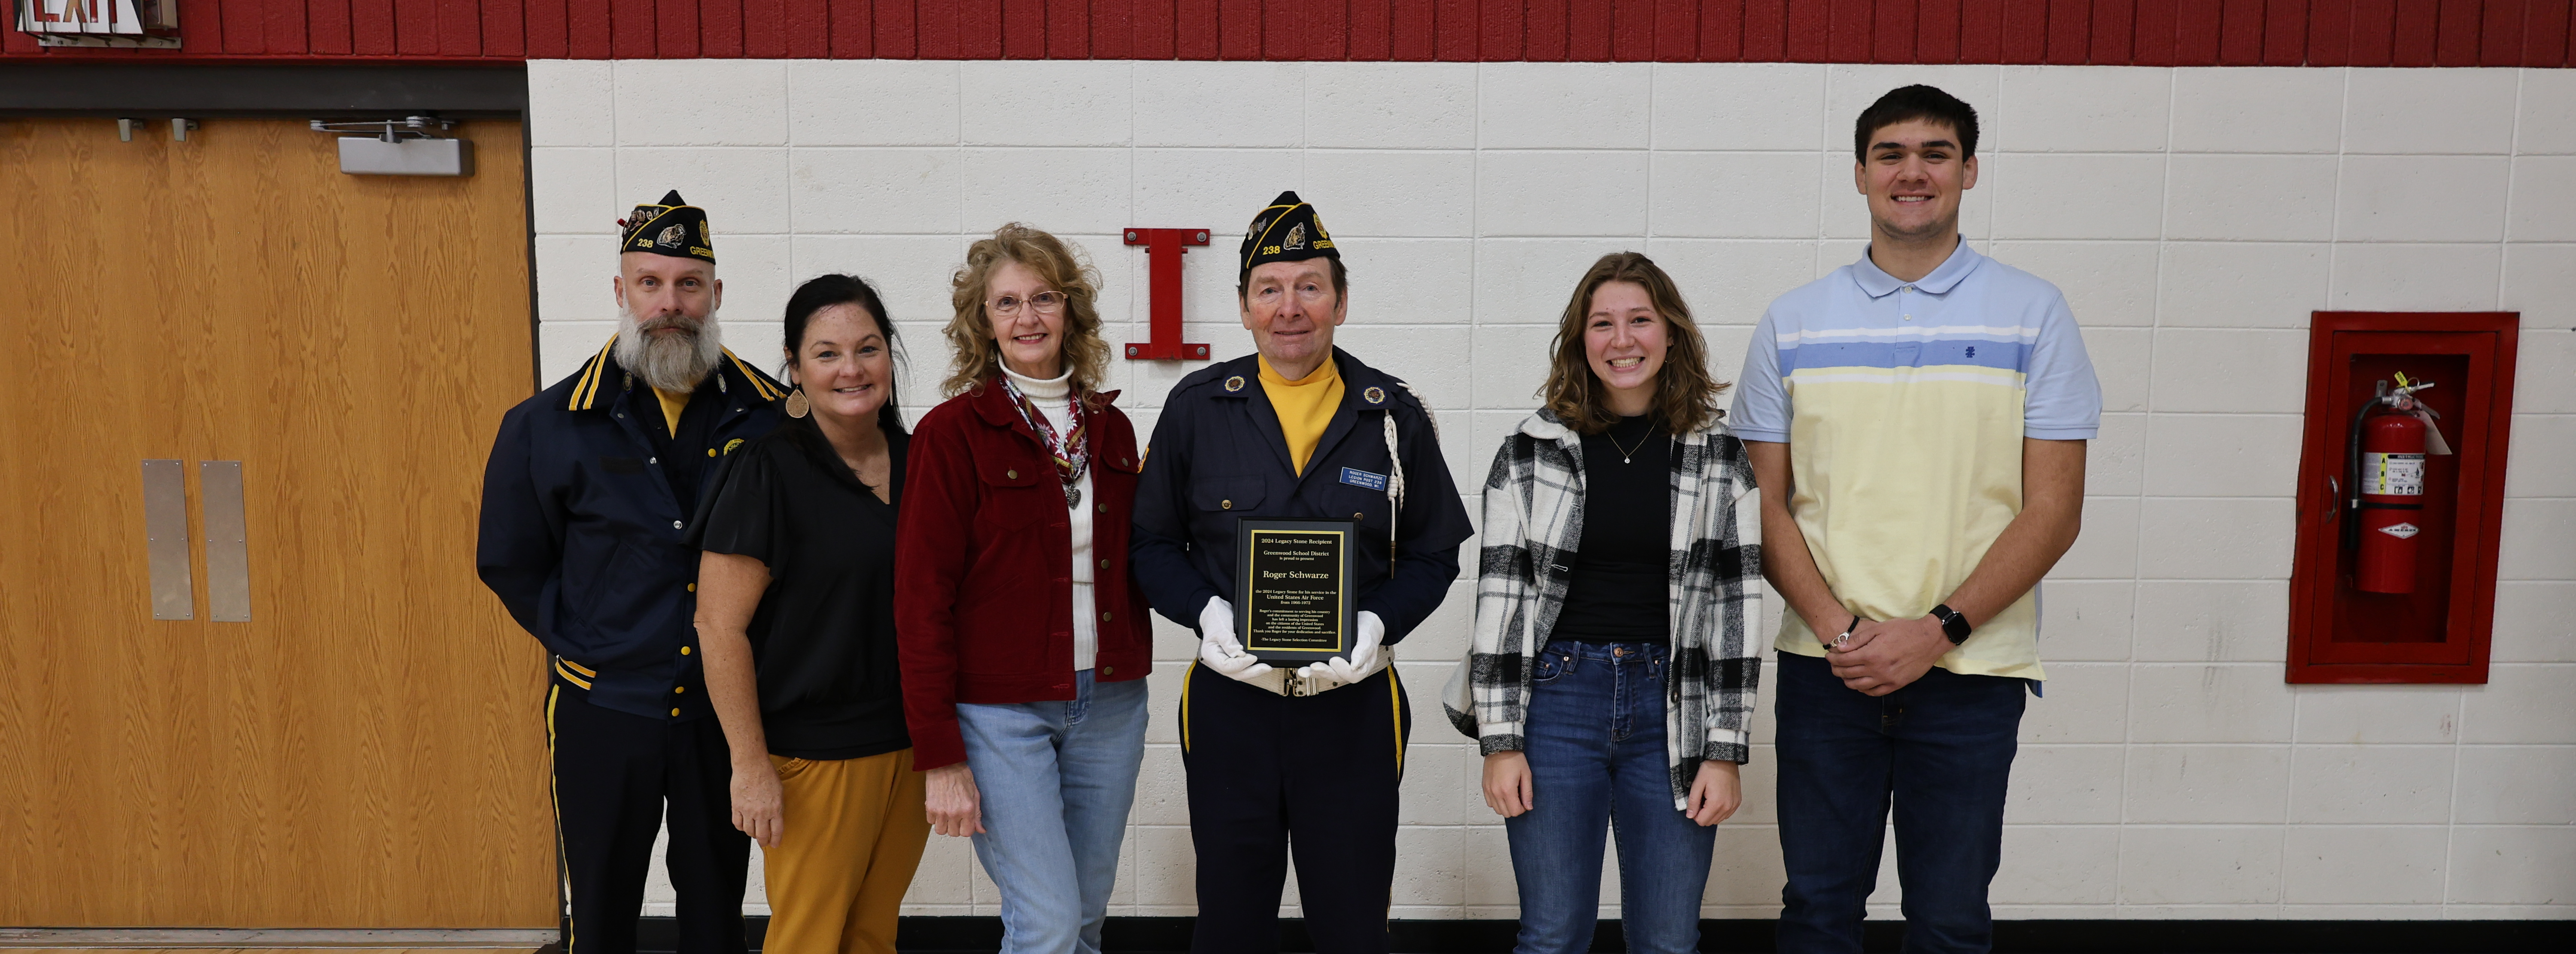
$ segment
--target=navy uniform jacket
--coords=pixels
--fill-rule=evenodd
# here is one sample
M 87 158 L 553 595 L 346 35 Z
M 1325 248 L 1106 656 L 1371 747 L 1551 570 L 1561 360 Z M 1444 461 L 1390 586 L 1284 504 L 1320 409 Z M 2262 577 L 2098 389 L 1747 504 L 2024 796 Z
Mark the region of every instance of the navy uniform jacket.
M 661 408 L 651 389 L 618 367 L 612 356 L 613 341 L 578 372 L 506 412 L 487 465 L 477 558 L 479 576 L 523 626 L 558 657 L 557 674 L 585 688 L 593 705 L 673 722 L 710 713 L 693 627 L 699 551 L 684 541 L 702 488 L 708 488 L 723 454 L 771 429 L 780 418 L 774 401 L 786 388 L 728 353 L 692 397 L 676 438 L 662 435 Z M 680 500 L 671 474 L 678 472 L 691 499 Z
M 1280 421 L 1260 385 L 1256 354 L 1202 368 L 1173 387 L 1155 426 L 1137 491 L 1132 558 L 1135 574 L 1158 613 L 1194 630 L 1208 597 L 1234 600 L 1235 558 L 1234 526 L 1239 517 L 1360 519 L 1352 570 L 1360 583 L 1357 609 L 1377 614 L 1386 626 L 1385 644 L 1396 644 L 1436 608 L 1459 572 L 1457 549 L 1473 531 L 1425 410 L 1400 380 L 1368 367 L 1336 347 L 1333 353 L 1345 394 L 1301 476 L 1293 467 Z M 1404 507 L 1396 516 L 1382 482 L 1391 472 L 1382 423 L 1393 414 L 1404 459 Z M 1393 576 L 1389 576 L 1389 518 L 1396 519 Z

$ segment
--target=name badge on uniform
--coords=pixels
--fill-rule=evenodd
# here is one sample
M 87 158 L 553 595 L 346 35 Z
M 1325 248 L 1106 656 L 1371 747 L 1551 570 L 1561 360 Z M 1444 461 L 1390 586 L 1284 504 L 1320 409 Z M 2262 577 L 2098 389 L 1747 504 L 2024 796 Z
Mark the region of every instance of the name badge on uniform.
M 1351 485 L 1382 492 L 1388 488 L 1388 478 L 1384 475 L 1347 467 L 1343 467 L 1340 473 L 1340 482 Z

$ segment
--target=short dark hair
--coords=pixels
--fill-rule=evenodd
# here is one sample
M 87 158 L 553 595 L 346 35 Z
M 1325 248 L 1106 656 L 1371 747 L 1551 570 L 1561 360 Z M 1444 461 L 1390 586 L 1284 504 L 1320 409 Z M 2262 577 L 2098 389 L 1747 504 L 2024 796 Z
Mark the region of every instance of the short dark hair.
M 863 278 L 833 272 L 803 282 L 793 293 L 783 311 L 783 346 L 788 357 L 784 366 L 794 367 L 811 317 L 825 308 L 845 304 L 856 305 L 870 316 L 886 339 L 888 348 L 899 361 L 902 356 L 898 334 L 876 289 Z M 886 400 L 879 414 L 880 426 L 892 433 L 904 432 L 893 383 L 888 381 Z
M 1347 289 L 1347 271 L 1341 259 L 1336 256 L 1327 256 L 1330 263 L 1330 279 L 1335 289 L 1337 299 L 1345 298 Z M 1248 294 L 1248 270 L 1244 278 L 1238 281 L 1238 303 L 1246 301 Z
M 1958 134 L 1962 160 L 1974 157 L 1979 136 L 1978 117 L 1974 108 L 1943 90 L 1930 85 L 1916 84 L 1890 90 L 1860 114 L 1855 129 L 1855 161 L 1866 162 L 1873 134 L 1888 126 L 1914 120 L 1925 120 L 1950 125 Z

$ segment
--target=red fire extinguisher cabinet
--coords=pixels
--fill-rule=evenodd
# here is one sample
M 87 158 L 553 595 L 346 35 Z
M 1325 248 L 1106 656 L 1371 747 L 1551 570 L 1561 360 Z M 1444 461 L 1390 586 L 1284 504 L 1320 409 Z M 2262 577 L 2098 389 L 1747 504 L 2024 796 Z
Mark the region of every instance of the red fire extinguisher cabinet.
M 2289 683 L 2485 683 L 2487 676 L 2519 320 L 2516 313 L 2315 312 L 2312 322 L 2300 472 L 2286 676 Z M 2421 509 L 2405 515 L 2416 531 L 2411 592 L 2364 592 L 2355 581 L 2362 521 L 2354 519 L 2350 450 L 2357 410 L 2402 373 L 2407 381 L 2435 383 L 2414 397 L 2438 414 L 2437 429 L 2454 453 L 2424 457 Z

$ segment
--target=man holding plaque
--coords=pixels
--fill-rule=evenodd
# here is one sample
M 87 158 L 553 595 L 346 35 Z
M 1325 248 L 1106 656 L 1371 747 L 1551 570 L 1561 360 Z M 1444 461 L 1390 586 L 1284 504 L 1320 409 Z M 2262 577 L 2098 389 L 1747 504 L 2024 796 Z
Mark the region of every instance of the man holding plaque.
M 1440 450 L 1430 414 L 1403 382 L 1331 346 L 1347 313 L 1347 276 L 1337 248 L 1311 206 L 1287 191 L 1254 217 L 1242 246 L 1238 288 L 1240 316 L 1259 352 L 1198 370 L 1172 388 L 1155 428 L 1136 498 L 1132 563 L 1156 610 L 1201 632 L 1200 658 L 1185 675 L 1180 720 L 1197 865 L 1198 916 L 1192 950 L 1230 954 L 1279 949 L 1278 910 L 1290 848 L 1294 849 L 1306 926 L 1318 952 L 1384 952 L 1394 861 L 1397 793 L 1411 717 L 1389 650 L 1432 612 L 1458 574 L 1457 549 L 1473 531 Z

